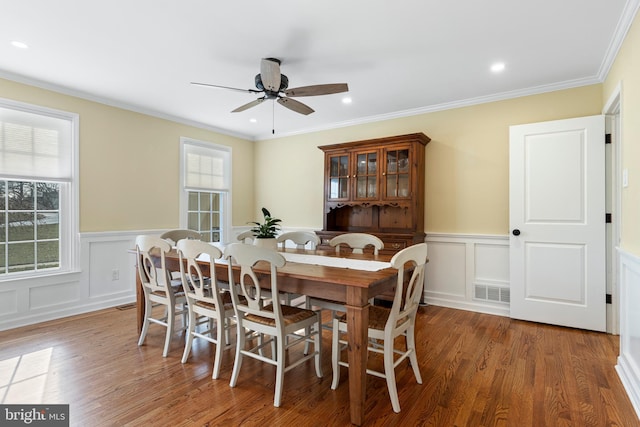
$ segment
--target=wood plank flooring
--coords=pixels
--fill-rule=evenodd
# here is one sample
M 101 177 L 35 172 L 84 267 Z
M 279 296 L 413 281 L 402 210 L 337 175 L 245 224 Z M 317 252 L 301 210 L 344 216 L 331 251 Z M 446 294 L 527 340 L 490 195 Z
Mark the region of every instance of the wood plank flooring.
M 225 352 L 220 380 L 211 380 L 213 353 L 211 344 L 196 339 L 189 362 L 181 365 L 184 337 L 177 333 L 168 358 L 161 358 L 164 328 L 152 324 L 145 345 L 137 347 L 135 310 L 108 309 L 102 311 L 8 331 L 0 332 L 0 403 L 70 403 L 71 426 L 349 426 L 348 389 L 348 372 L 343 368 L 339 389 L 331 391 L 330 332 L 324 332 L 323 379 L 317 378 L 311 361 L 285 374 L 283 405 L 279 408 L 272 407 L 276 368 L 245 358 L 237 386 L 233 389 L 228 386 L 234 357 L 232 350 Z M 639 421 L 615 371 L 619 337 L 598 333 L 519 321 L 492 315 L 429 306 L 420 308 L 418 332 L 418 357 L 423 379 L 423 385 L 416 384 L 410 367 L 405 363 L 396 368 L 401 414 L 393 414 L 384 379 L 369 376 L 367 380 L 366 426 L 640 426 Z M 370 363 L 381 367 L 381 360 L 375 357 Z

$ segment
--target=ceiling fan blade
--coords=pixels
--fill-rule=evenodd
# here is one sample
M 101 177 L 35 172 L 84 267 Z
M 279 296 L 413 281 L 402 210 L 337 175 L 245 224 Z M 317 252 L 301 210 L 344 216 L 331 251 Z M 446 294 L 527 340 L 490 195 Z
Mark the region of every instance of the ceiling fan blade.
M 306 115 L 310 114 L 314 112 L 314 110 L 308 106 L 296 100 L 284 97 L 278 98 L 278 103 L 289 109 L 293 111 L 301 114 Z
M 261 60 L 261 68 L 260 70 L 261 80 L 265 90 L 269 91 L 278 92 L 280 88 L 281 81 L 280 62 L 279 60 L 272 58 L 265 58 Z
M 325 84 L 308 86 L 288 89 L 283 92 L 290 97 L 296 97 L 309 96 L 324 95 L 345 92 L 349 91 L 347 83 L 338 83 L 334 84 Z
M 244 111 L 257 105 L 258 105 L 264 101 L 265 99 L 266 98 L 262 97 L 241 106 L 233 110 L 232 112 L 239 112 Z
M 191 82 L 192 85 L 204 86 L 206 87 L 219 88 L 236 91 L 246 93 L 259 93 L 262 91 L 258 91 L 254 89 L 243 89 L 224 86 L 202 83 L 195 82 Z

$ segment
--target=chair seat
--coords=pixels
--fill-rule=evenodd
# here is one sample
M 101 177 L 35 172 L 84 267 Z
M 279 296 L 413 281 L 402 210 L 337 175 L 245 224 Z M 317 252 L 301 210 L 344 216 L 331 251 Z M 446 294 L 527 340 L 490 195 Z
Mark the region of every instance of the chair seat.
M 231 295 L 227 292 L 223 292 L 221 295 L 221 299 L 223 304 L 224 310 L 233 310 L 233 305 Z M 194 305 L 208 309 L 215 310 L 215 304 L 205 301 L 200 300 L 196 300 Z M 241 303 L 246 303 L 246 299 L 242 296 L 240 296 Z
M 167 297 L 167 295 L 165 291 L 152 291 L 151 294 L 165 298 Z M 177 298 L 184 297 L 185 295 L 184 291 L 180 290 L 174 290 L 174 296 Z
M 389 308 L 377 306 L 370 306 L 369 311 L 369 321 L 368 328 L 383 331 L 390 315 L 391 311 Z M 346 312 L 337 319 L 342 323 L 346 323 Z M 400 320 L 398 326 L 403 324 L 409 319 L 405 318 Z
M 290 325 L 316 316 L 315 312 L 311 310 L 285 305 L 281 305 L 281 309 L 285 325 Z M 269 326 L 275 326 L 275 319 L 260 316 L 252 314 L 247 314 L 244 319 L 254 322 Z M 272 312 L 273 308 L 272 304 L 267 304 L 263 310 Z

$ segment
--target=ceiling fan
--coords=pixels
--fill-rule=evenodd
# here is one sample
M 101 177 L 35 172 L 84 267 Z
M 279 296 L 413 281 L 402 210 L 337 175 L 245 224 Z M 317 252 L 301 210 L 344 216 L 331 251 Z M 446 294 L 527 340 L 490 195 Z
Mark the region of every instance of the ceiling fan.
M 295 112 L 305 115 L 311 114 L 315 111 L 305 104 L 291 98 L 298 97 L 324 95 L 344 92 L 348 92 L 348 85 L 344 83 L 314 85 L 295 88 L 288 88 L 289 78 L 285 75 L 281 73 L 280 68 L 281 60 L 274 58 L 265 58 L 261 59 L 260 73 L 255 76 L 255 85 L 257 89 L 243 89 L 203 83 L 190 82 L 195 85 L 233 90 L 248 93 L 265 94 L 255 100 L 236 108 L 231 112 L 241 112 L 260 104 L 268 99 L 275 100 L 281 105 Z

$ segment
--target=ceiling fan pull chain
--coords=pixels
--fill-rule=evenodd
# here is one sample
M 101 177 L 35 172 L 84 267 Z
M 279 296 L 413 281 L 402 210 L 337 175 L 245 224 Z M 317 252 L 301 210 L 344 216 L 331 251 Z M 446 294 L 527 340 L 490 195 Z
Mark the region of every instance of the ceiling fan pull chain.
M 272 103 L 272 135 L 275 134 L 275 100 L 273 100 Z

